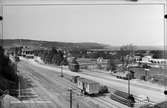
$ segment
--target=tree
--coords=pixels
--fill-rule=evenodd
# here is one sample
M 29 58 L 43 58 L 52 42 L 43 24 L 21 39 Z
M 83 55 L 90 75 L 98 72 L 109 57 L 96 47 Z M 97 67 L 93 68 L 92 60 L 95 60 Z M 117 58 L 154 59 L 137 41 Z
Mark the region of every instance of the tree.
M 5 82 L 3 83 L 4 84 L 0 83 L 0 86 L 2 90 L 11 89 L 17 89 L 18 81 L 17 70 L 16 72 L 17 68 L 16 64 L 12 63 L 8 56 L 4 55 L 4 50 L 0 45 L 0 81 Z M 10 93 L 10 95 L 14 95 L 12 94 Z
M 114 60 L 115 59 L 110 58 L 107 62 L 107 70 L 110 71 L 108 70 L 112 71 L 116 70 L 116 66 Z
M 121 58 L 122 64 L 126 66 L 129 64 L 130 60 L 130 58 L 134 56 L 135 54 L 136 46 L 132 45 L 133 44 L 127 44 L 129 45 L 122 46 L 120 47 L 120 51 L 119 51 Z
M 154 50 L 149 53 L 153 54 L 153 56 L 152 57 L 156 59 L 163 58 L 163 51 L 159 50 Z
M 52 50 L 41 51 L 44 53 L 40 54 L 39 54 L 41 58 L 44 62 L 45 63 L 52 64 L 61 65 L 61 63 L 65 58 L 64 57 L 64 53 L 60 50 L 58 50 L 54 48 L 50 49 Z

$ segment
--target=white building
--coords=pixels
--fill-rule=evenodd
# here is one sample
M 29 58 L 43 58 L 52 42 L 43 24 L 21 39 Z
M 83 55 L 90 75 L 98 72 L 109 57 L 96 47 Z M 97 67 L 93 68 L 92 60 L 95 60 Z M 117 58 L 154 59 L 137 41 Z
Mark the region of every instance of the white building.
M 141 62 L 144 63 L 152 63 L 150 61 L 152 58 L 152 56 L 145 56 L 143 57 Z
M 156 59 L 151 57 L 153 56 L 147 56 L 143 57 L 141 62 L 144 63 L 148 63 L 154 65 L 159 65 L 157 66 L 163 65 L 167 65 L 167 59 Z

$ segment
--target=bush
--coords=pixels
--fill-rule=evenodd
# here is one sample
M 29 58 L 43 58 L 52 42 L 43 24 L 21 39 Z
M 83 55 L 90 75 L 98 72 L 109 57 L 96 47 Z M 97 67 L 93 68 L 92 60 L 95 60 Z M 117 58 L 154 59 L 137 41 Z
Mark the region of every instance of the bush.
M 5 81 L 3 85 L 2 83 L 0 86 L 1 87 L 0 89 L 4 90 L 9 89 L 17 89 L 18 87 L 17 88 L 18 83 L 17 68 L 16 64 L 12 63 L 9 58 L 10 57 L 5 56 L 4 54 L 4 50 L 1 46 L 0 49 L 0 77 L 1 77 L 0 81 L 3 81 L 1 80 Z

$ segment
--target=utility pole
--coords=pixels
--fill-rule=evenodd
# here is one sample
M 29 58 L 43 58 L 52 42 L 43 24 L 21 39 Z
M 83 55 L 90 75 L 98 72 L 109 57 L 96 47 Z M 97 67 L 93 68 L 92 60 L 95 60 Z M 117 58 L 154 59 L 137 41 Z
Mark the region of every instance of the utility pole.
M 63 75 L 63 65 L 64 65 L 64 60 L 61 61 L 61 63 L 60 63 L 60 68 L 61 68 L 61 77 L 64 77 L 64 75 Z M 64 59 L 64 58 L 63 58 Z
M 126 66 L 128 73 L 128 94 L 130 97 L 130 77 L 129 66 L 128 67 L 129 63 L 129 55 L 128 57 L 127 64 L 127 68 Z
M 128 73 L 128 94 L 130 97 L 130 73 Z
M 18 96 L 19 100 L 21 96 L 20 97 L 21 93 L 19 92 L 21 92 L 20 89 L 21 89 L 20 84 L 20 71 L 17 69 L 18 65 L 18 61 L 16 61 L 16 69 L 18 77 Z
M 79 105 L 78 102 L 76 108 L 79 108 Z
M 167 22 L 167 0 L 165 0 L 164 11 L 164 54 L 163 52 L 164 59 L 167 59 L 167 54 L 166 50 L 167 52 L 167 46 L 166 41 L 167 37 L 166 39 L 167 33 L 166 29 L 167 27 L 166 23 L 167 24 L 166 20 Z M 163 86 L 165 86 L 164 95 L 166 95 L 167 97 L 167 93 L 166 84 Z M 165 64 L 164 63 L 164 68 L 166 68 Z M 166 81 L 165 79 L 164 81 Z
M 70 91 L 70 108 L 72 108 L 72 89 L 68 90 Z
M 130 87 L 130 82 L 131 74 L 129 70 L 129 60 L 130 54 L 128 57 L 127 64 L 126 69 L 127 67 L 128 75 L 128 97 L 127 97 L 129 101 L 129 105 L 131 106 L 131 100 Z
M 20 100 L 20 72 L 18 71 L 17 70 L 18 74 L 18 97 Z
M 63 72 L 63 66 L 61 64 L 61 77 L 64 77 Z
M 1 28 L 1 34 L 2 36 L 0 38 L 2 38 L 2 42 L 1 45 L 3 48 L 3 4 L 1 3 L 2 4 L 1 7 L 1 11 L 2 15 L 0 15 Z

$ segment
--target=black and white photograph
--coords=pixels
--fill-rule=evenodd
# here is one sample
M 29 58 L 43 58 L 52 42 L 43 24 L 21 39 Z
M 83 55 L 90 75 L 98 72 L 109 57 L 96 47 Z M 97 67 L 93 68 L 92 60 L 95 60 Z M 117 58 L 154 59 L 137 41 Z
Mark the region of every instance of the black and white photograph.
M 167 108 L 167 43 L 167 0 L 0 0 L 0 108 Z

